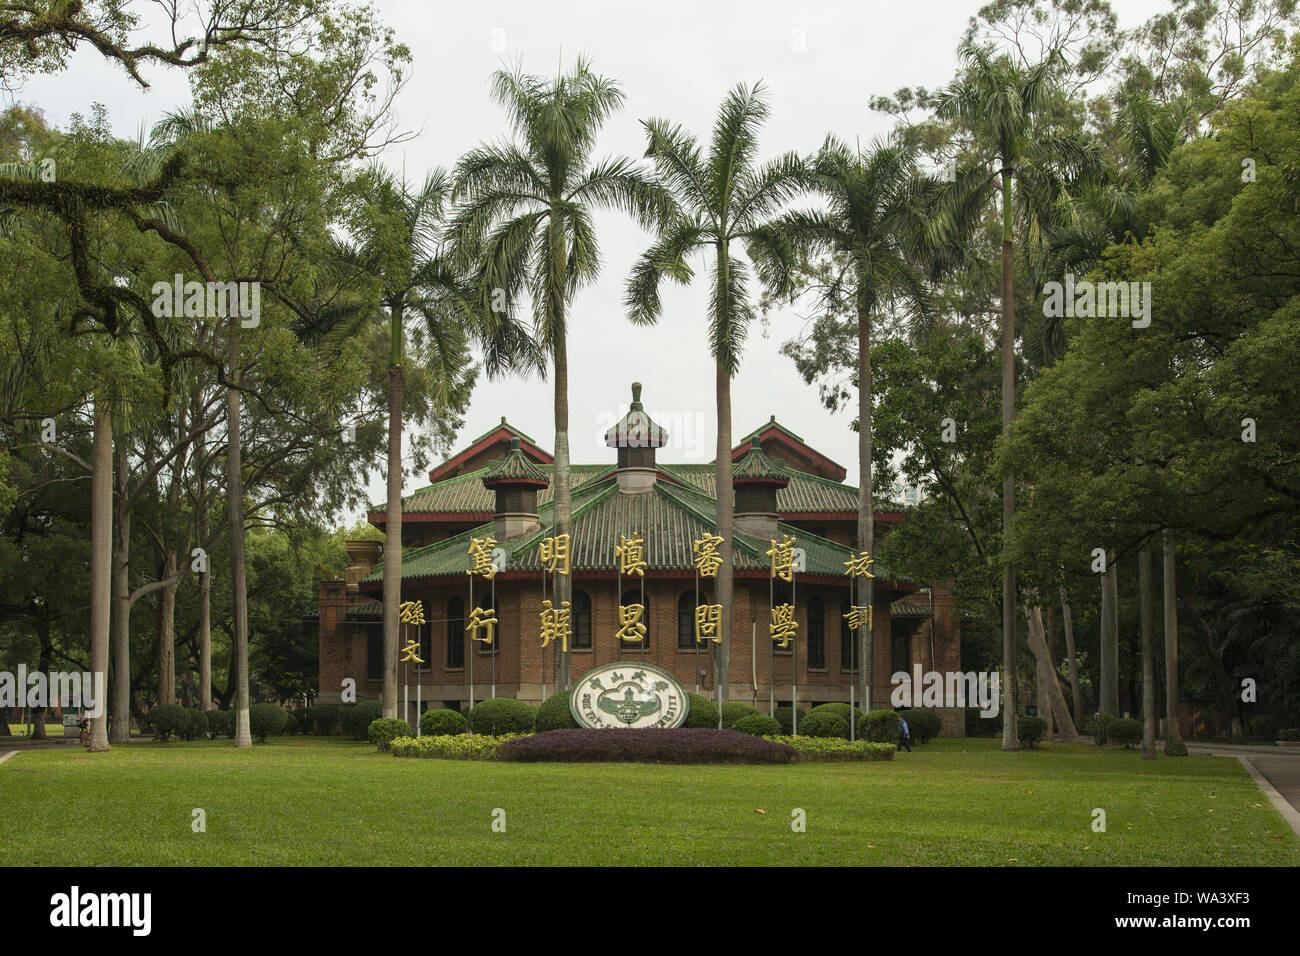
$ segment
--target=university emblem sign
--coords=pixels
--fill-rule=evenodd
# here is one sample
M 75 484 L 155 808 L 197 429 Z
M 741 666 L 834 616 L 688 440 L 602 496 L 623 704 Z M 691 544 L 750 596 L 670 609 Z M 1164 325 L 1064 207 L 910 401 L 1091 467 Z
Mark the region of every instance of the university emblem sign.
M 657 667 L 633 661 L 622 661 L 600 666 L 586 673 L 577 683 L 570 697 L 570 712 L 580 726 L 588 728 L 675 728 L 683 725 L 688 712 L 689 700 L 682 686 L 671 674 Z

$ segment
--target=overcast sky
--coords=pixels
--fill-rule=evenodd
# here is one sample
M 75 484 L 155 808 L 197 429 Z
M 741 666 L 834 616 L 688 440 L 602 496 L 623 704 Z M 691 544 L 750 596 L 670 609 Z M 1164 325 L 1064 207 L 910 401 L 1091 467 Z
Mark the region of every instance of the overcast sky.
M 417 182 L 432 165 L 451 166 L 467 147 L 505 134 L 504 114 L 488 98 L 489 73 L 520 61 L 528 72 L 550 74 L 580 53 L 591 58 L 596 71 L 618 80 L 626 96 L 625 108 L 607 123 L 597 153 L 640 156 L 644 150 L 643 117 L 665 117 L 706 138 L 722 97 L 739 82 L 767 84 L 771 116 L 761 139 L 763 159 L 790 150 L 812 152 L 830 132 L 847 141 L 867 141 L 888 131 L 890 122 L 868 109 L 868 97 L 906 86 L 942 87 L 953 76 L 958 37 L 981 3 L 963 0 L 808 2 L 666 0 L 651 6 L 589 1 L 438 3 L 386 0 L 377 6 L 413 55 L 413 74 L 396 103 L 400 126 L 420 134 L 384 158 Z M 643 382 L 645 409 L 672 433 L 663 461 L 710 461 L 715 439 L 714 373 L 705 332 L 706 290 L 701 276 L 692 287 L 665 286 L 663 318 L 655 329 L 630 326 L 621 305 L 624 277 L 650 238 L 624 216 L 606 212 L 595 219 L 605 265 L 597 284 L 578 295 L 569 316 L 570 444 L 576 464 L 613 461 L 599 436 L 626 409 L 632 380 Z M 755 325 L 732 389 L 734 439 L 772 416 L 856 475 L 856 438 L 849 413 L 829 414 L 779 350 L 802 324 L 791 312 L 773 313 L 767 336 Z M 32 80 L 18 97 L 41 108 L 51 123 L 65 128 L 71 114 L 102 101 L 118 134 L 131 138 L 189 95 L 180 71 L 150 70 L 151 91 L 143 92 L 91 51 L 81 51 L 64 74 Z M 490 428 L 503 415 L 547 449 L 553 448 L 552 392 L 547 381 L 481 379 L 456 447 Z M 1162 0 L 1116 2 L 1123 28 L 1131 27 L 1167 5 Z M 370 475 L 369 499 L 383 502 L 383 473 Z M 422 472 L 406 481 L 407 493 L 428 482 Z

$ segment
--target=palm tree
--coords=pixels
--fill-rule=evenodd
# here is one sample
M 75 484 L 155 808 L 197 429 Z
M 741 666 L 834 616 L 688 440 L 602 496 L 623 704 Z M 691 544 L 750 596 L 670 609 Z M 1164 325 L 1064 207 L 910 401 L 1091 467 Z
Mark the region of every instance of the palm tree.
M 1047 166 L 1043 159 L 1078 158 L 1078 147 L 1061 137 L 1040 134 L 1040 120 L 1059 99 L 1057 76 L 1060 60 L 1055 56 L 1029 66 L 1018 65 L 1009 55 L 995 56 L 987 49 L 966 40 L 959 51 L 967 71 L 962 81 L 939 95 L 937 111 L 942 118 L 957 120 L 975 133 L 977 149 L 989 163 L 975 175 L 962 177 L 954 193 L 966 209 L 983 208 L 999 196 L 1002 224 L 1001 352 L 1002 356 L 1002 422 L 1004 435 L 1010 431 L 1015 415 L 1014 228 L 1018 204 L 1023 219 L 1033 219 L 1043 210 L 1032 201 L 1039 197 L 1040 172 Z M 1006 561 L 1003 570 L 1002 594 L 1004 718 L 1003 750 L 1019 750 L 1016 726 L 1016 589 L 1014 568 Z M 1009 542 L 1014 513 L 1014 473 L 1008 469 L 1002 482 L 1003 540 Z
M 480 308 L 495 317 L 495 337 L 518 337 L 516 315 L 520 297 L 526 293 L 532 304 L 531 340 L 540 362 L 549 357 L 553 366 L 555 436 L 553 490 L 554 533 L 572 533 L 568 425 L 568 309 L 576 292 L 596 278 L 602 262 L 591 216 L 594 208 L 620 208 L 648 227 L 662 222 L 671 207 L 666 193 L 626 157 L 592 159 L 595 139 L 605 120 L 622 105 L 623 93 L 613 81 L 593 73 L 581 58 L 570 71 L 548 80 L 518 72 L 497 71 L 491 79 L 493 99 L 506 109 L 515 133 L 514 141 L 482 145 L 468 152 L 456 166 L 454 195 L 465 202 L 450 228 L 456 249 L 475 262 L 473 282 Z M 556 647 L 557 685 L 564 689 L 569 684 L 568 663 Z M 569 600 L 570 582 L 564 575 L 557 580 L 556 601 Z
M 807 184 L 807 172 L 796 154 L 788 153 L 760 166 L 756 162 L 757 134 L 768 114 L 761 83 L 751 88 L 739 84 L 723 100 L 706 156 L 693 135 L 659 118 L 642 122 L 648 134 L 647 156 L 652 157 L 662 181 L 671 190 L 677 207 L 676 215 L 662 227 L 655 243 L 640 257 L 627 282 L 625 303 L 634 324 L 654 324 L 661 312 L 659 284 L 663 275 L 685 285 L 695 276 L 686 259 L 696 253 L 712 251 L 713 269 L 708 321 L 710 345 L 716 368 L 717 437 L 715 475 L 721 563 L 717 581 L 717 599 L 722 607 L 721 628 L 726 640 L 718 647 L 718 684 L 725 700 L 729 672 L 733 583 L 733 529 L 731 379 L 737 373 L 747 329 L 753 316 L 748 285 L 750 266 L 732 250 L 739 243 L 762 283 L 778 295 L 790 292 L 794 256 L 788 237 L 772 222 L 782 206 Z
M 858 337 L 858 413 L 859 469 L 858 548 L 868 553 L 874 552 L 874 520 L 872 464 L 871 331 L 873 317 L 887 304 L 899 304 L 917 314 L 929 314 L 932 304 L 923 276 L 925 259 L 935 264 L 944 233 L 931 205 L 938 183 L 917 173 L 918 147 L 900 141 L 875 143 L 868 151 L 852 151 L 844 144 L 830 137 L 809 164 L 811 187 L 829 202 L 824 211 L 790 213 L 779 224 L 802 253 L 829 255 L 832 270 L 820 293 L 821 304 L 832 311 L 848 303 L 856 313 Z M 858 640 L 862 707 L 871 710 L 873 643 L 870 629 L 861 627 Z M 874 579 L 864 575 L 857 580 L 859 606 L 872 607 Z

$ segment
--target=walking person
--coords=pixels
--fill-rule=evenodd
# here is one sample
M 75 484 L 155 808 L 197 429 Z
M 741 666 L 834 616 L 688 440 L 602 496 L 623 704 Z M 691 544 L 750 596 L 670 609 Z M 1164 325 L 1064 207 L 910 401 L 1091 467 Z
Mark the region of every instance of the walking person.
M 896 752 L 905 749 L 910 753 L 911 752 L 910 741 L 910 729 L 906 719 L 900 716 L 900 732 L 898 744 Z

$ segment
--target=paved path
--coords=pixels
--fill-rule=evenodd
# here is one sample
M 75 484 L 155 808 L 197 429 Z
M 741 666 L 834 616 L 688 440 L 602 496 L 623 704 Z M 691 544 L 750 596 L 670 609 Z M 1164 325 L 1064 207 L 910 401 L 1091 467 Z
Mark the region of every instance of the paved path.
M 1188 750 L 1190 755 L 1207 755 L 1235 757 L 1241 762 L 1260 788 L 1296 833 L 1300 836 L 1300 748 L 1259 745 L 1207 744 L 1188 743 Z

